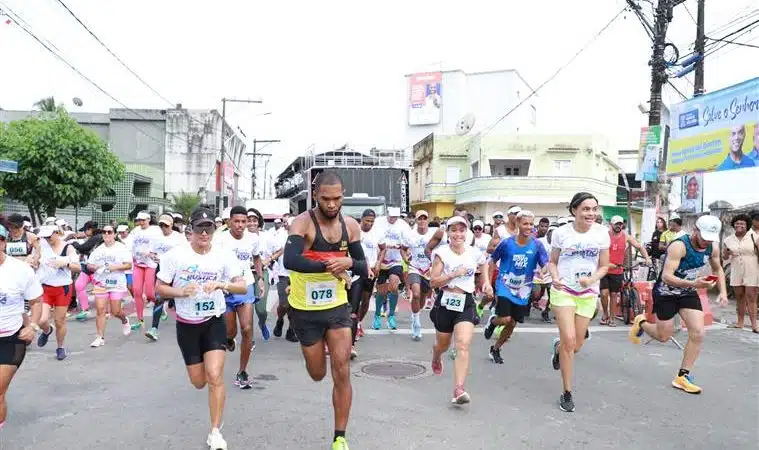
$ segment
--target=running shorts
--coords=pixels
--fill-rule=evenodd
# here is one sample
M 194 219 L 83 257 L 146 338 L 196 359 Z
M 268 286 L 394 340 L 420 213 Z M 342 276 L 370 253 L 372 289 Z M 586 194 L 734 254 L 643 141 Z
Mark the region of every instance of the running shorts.
M 289 312 L 290 324 L 302 346 L 307 347 L 315 344 L 325 337 L 327 330 L 345 328 L 351 328 L 353 323 L 351 317 L 351 306 L 348 302 L 339 306 L 330 309 L 314 311 L 309 311 L 291 308 Z
M 658 320 L 664 321 L 672 319 L 682 309 L 689 309 L 702 311 L 701 299 L 696 295 L 674 296 L 664 296 L 657 294 L 656 290 L 653 291 L 653 310 Z
M 574 307 L 576 310 L 575 314 L 591 319 L 593 317 L 597 307 L 597 297 L 579 296 L 575 296 L 560 290 L 553 290 L 550 300 L 551 307 Z
M 600 289 L 603 290 L 609 289 L 608 290 L 613 293 L 617 293 L 621 292 L 624 279 L 624 276 L 621 274 L 607 274 L 601 279 L 600 284 Z
M 204 322 L 196 324 L 185 323 L 178 321 L 176 323 L 176 335 L 178 344 L 186 366 L 198 364 L 202 363 L 206 352 L 218 350 L 225 350 L 225 346 L 227 338 L 226 333 L 226 326 L 224 317 L 220 316 L 214 316 Z
M 132 273 L 127 273 L 125 274 L 126 278 L 126 282 L 128 287 L 131 287 L 133 284 L 133 277 Z
M 289 307 L 287 289 L 290 285 L 290 281 L 289 277 L 285 276 L 279 276 L 278 279 L 277 288 L 279 307 Z
M 361 290 L 364 292 L 373 293 L 376 282 L 376 278 L 369 279 L 368 277 L 363 277 L 361 278 L 362 282 Z
M 463 322 L 477 323 L 478 316 L 476 315 L 474 296 L 470 293 L 467 294 L 464 308 L 462 312 L 451 311 L 440 305 L 443 291 L 439 291 L 436 297 L 434 306 L 430 311 L 430 318 L 438 332 L 448 334 L 453 332 L 456 324 Z
M 391 275 L 395 275 L 402 280 L 403 271 L 403 267 L 401 265 L 397 265 L 386 269 L 381 269 L 378 277 L 377 278 L 377 285 L 381 285 L 387 282 Z
M 21 366 L 25 358 L 27 343 L 19 339 L 19 335 L 21 328 L 12 335 L 4 337 L 0 337 L 0 365 L 5 365 L 14 366 L 17 368 Z
M 124 299 L 127 295 L 127 291 L 109 291 L 105 288 L 94 285 L 92 291 L 93 294 L 96 299 L 104 299 L 114 301 L 120 301 Z
M 430 281 L 419 274 L 415 273 L 408 273 L 408 282 L 409 286 L 415 284 L 419 284 L 422 293 L 426 293 L 430 292 Z
M 530 309 L 529 303 L 526 305 L 520 305 L 513 302 L 508 297 L 498 296 L 495 308 L 496 317 L 510 317 L 515 321 L 519 323 L 524 323 L 524 318 L 529 315 Z
M 68 307 L 71 301 L 70 295 L 71 289 L 71 285 L 61 286 L 55 286 L 43 285 L 43 302 L 51 307 Z
M 229 294 L 225 296 L 226 308 L 226 312 L 233 312 L 239 307 L 245 304 L 251 304 L 255 303 L 256 299 L 255 292 L 256 288 L 254 283 L 250 285 L 248 285 L 246 294 L 241 295 L 235 294 Z

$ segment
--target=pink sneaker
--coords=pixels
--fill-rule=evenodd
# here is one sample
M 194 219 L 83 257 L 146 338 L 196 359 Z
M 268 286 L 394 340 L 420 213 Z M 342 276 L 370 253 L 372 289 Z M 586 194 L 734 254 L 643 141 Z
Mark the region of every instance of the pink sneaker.
M 465 391 L 463 386 L 457 386 L 454 391 L 453 398 L 451 403 L 460 405 L 470 403 L 471 400 L 469 394 Z
M 442 361 L 443 360 L 439 359 L 437 361 L 433 359 L 432 363 L 431 364 L 433 373 L 436 375 L 441 375 L 443 371 L 443 366 Z

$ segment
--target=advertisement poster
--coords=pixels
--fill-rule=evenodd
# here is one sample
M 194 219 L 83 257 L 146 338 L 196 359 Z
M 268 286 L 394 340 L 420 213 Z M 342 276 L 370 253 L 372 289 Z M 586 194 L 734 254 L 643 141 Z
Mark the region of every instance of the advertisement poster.
M 409 78 L 409 92 L 408 121 L 409 125 L 432 125 L 440 123 L 442 102 L 441 92 L 442 76 L 442 72 L 426 73 L 412 74 Z
M 699 173 L 695 174 L 690 174 L 682 177 L 681 202 L 681 208 L 685 209 L 693 213 L 701 213 L 703 210 L 703 174 Z
M 636 174 L 636 181 L 657 181 L 658 177 L 659 162 L 663 144 L 662 127 L 658 125 L 654 126 L 646 127 L 641 128 L 638 159 L 638 170 Z
M 732 170 L 759 166 L 759 77 L 733 86 L 685 101 L 672 107 L 671 122 L 671 132 L 666 170 L 668 175 L 680 175 L 688 173 Z

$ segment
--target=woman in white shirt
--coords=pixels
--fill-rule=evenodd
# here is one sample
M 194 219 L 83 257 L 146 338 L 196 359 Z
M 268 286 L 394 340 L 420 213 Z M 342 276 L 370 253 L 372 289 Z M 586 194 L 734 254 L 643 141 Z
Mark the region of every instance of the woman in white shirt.
M 492 297 L 492 286 L 487 281 L 487 266 L 484 254 L 466 243 L 466 236 L 468 225 L 465 218 L 454 216 L 448 220 L 447 229 L 449 245 L 435 250 L 431 274 L 431 287 L 440 290 L 433 308 L 430 313 L 430 317 L 436 328 L 436 341 L 433 348 L 432 371 L 439 376 L 443 369 L 441 355 L 447 351 L 455 330 L 457 355 L 454 365 L 454 391 L 452 403 L 463 404 L 471 402 L 469 395 L 463 387 L 469 368 L 469 350 L 476 319 L 474 294 L 475 288 L 475 275 L 479 270 L 483 283 L 483 293 Z
M 573 412 L 575 408 L 571 393 L 573 370 L 574 354 L 578 352 L 584 343 L 589 323 L 595 313 L 599 292 L 599 281 L 606 275 L 609 264 L 609 252 L 610 240 L 608 228 L 595 223 L 598 207 L 598 201 L 591 193 L 579 192 L 571 200 L 569 210 L 575 220 L 556 229 L 552 234 L 549 267 L 553 287 L 550 302 L 559 330 L 560 337 L 554 340 L 552 363 L 554 370 L 560 370 L 563 384 L 563 392 L 559 401 L 559 406 L 562 411 Z
M 163 214 L 159 218 L 158 222 L 161 233 L 152 239 L 150 251 L 153 260 L 157 262 L 159 267 L 163 256 L 170 250 L 181 245 L 187 245 L 185 237 L 180 233 L 174 225 L 174 220 L 172 216 L 167 214 Z M 173 304 L 172 299 L 166 299 L 156 296 L 153 309 L 151 328 L 145 332 L 145 336 L 151 341 L 154 342 L 158 340 L 159 334 L 158 330 L 161 320 L 166 320 L 168 316 L 165 310 Z
M 136 227 L 131 231 L 133 264 L 133 293 L 138 321 L 136 328 L 144 325 L 144 306 L 143 293 L 149 302 L 156 302 L 155 291 L 157 263 L 151 251 L 153 246 L 152 241 L 160 236 L 160 231 L 158 227 L 150 223 L 151 215 L 144 211 L 137 214 L 135 221 Z

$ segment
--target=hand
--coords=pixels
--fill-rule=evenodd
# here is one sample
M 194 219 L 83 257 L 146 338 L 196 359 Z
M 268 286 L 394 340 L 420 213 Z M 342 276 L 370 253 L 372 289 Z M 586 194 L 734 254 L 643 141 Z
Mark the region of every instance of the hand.
M 647 266 L 651 266 L 652 264 L 652 260 L 649 256 L 647 259 L 646 257 L 645 263 Z
M 381 267 L 379 263 L 377 263 L 374 268 L 373 271 L 374 278 L 375 276 L 376 278 L 379 274 L 381 270 Z
M 454 273 L 455 276 L 457 277 L 461 277 L 465 276 L 468 272 L 468 270 L 466 267 L 462 266 L 460 266 Z
M 182 297 L 193 297 L 197 294 L 199 290 L 199 286 L 198 285 L 193 283 L 186 286 L 182 288 Z
M 285 289 L 286 294 L 288 294 L 289 295 L 291 290 L 290 286 L 287 286 Z
M 369 280 L 374 279 L 374 272 L 372 268 L 368 268 L 367 271 L 367 276 Z
M 259 290 L 259 292 L 263 294 L 265 286 L 263 278 L 259 278 L 257 282 L 257 286 Z
M 553 279 L 552 282 L 552 287 L 559 290 L 565 290 L 565 285 L 558 279 Z
M 25 326 L 20 330 L 19 335 L 19 339 L 25 342 L 29 343 L 32 341 L 36 334 L 35 330 L 30 326 Z
M 724 249 L 724 253 L 725 259 L 731 259 L 732 257 L 732 251 L 728 248 L 727 247 Z
M 695 280 L 694 284 L 694 288 L 699 289 L 709 289 L 713 287 L 717 283 L 714 281 L 710 281 L 705 278 L 707 277 L 700 277 Z
M 29 257 L 25 259 L 28 265 L 29 264 L 32 268 L 36 270 L 39 266 L 40 262 L 39 259 L 33 257 Z
M 592 285 L 592 281 L 590 277 L 581 277 L 578 279 L 578 283 L 584 288 L 588 287 L 591 283 Z
M 348 270 L 352 267 L 353 263 L 352 259 L 348 257 L 341 257 L 329 260 L 326 264 L 326 270 L 331 273 L 337 277 L 339 274 Z
M 486 283 L 488 284 L 483 285 L 482 290 L 485 295 L 490 298 L 494 297 L 493 296 L 493 291 L 492 286 L 490 283 Z
M 63 264 L 60 263 L 62 262 L 56 259 L 51 259 L 47 261 L 46 265 L 51 268 L 57 269 L 65 266 L 65 263 Z
M 720 295 L 717 302 L 720 307 L 726 307 L 728 304 L 728 299 L 726 295 L 724 295 L 720 294 Z
M 154 262 L 159 262 L 159 258 L 157 254 L 155 253 L 150 253 L 149 256 Z
M 210 294 L 215 291 L 223 288 L 225 284 L 217 281 L 209 281 L 203 285 L 203 289 L 204 293 L 209 294 Z

